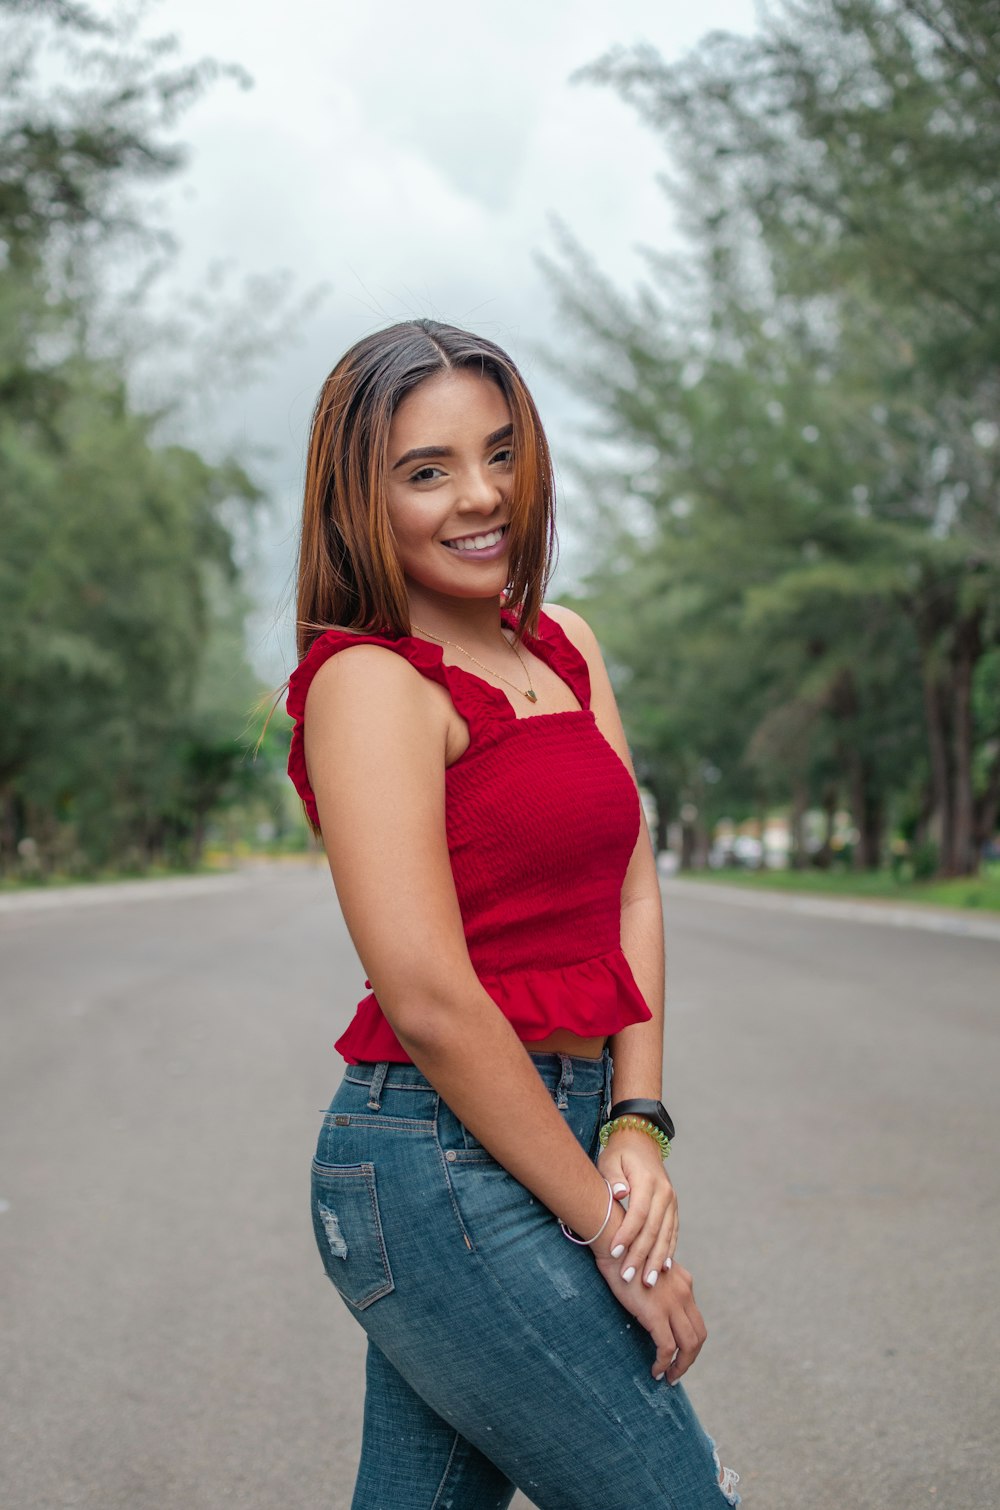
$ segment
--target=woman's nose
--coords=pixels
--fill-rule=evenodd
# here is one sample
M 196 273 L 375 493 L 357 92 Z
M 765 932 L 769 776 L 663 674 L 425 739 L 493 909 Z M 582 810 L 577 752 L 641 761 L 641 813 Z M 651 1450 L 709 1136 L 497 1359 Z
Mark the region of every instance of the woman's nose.
M 495 476 L 486 471 L 477 471 L 468 475 L 462 488 L 460 504 L 479 511 L 489 512 L 495 509 L 502 501 L 503 494 Z

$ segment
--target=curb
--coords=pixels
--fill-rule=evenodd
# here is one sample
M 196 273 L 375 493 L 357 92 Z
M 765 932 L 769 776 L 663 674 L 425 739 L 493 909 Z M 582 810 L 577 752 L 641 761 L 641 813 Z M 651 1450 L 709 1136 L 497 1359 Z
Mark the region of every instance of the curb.
M 801 893 L 751 892 L 743 888 L 716 883 L 702 883 L 667 877 L 661 879 L 661 889 L 665 902 L 673 895 L 714 899 L 723 904 L 769 909 L 872 925 L 906 929 L 914 929 L 962 937 L 978 938 L 1000 943 L 1000 920 L 957 908 L 953 911 L 862 900 L 808 896 Z
M 117 902 L 126 903 L 177 899 L 201 896 L 246 887 L 252 878 L 242 871 L 216 875 L 183 877 L 63 886 L 54 886 L 50 889 L 26 890 L 0 895 L 0 916 L 64 908 L 97 906 Z

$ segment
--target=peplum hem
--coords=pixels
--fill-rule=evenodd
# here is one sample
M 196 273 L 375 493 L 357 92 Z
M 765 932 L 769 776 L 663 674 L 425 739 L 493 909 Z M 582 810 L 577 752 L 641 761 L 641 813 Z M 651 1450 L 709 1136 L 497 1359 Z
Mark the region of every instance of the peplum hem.
M 608 1037 L 633 1024 L 650 1020 L 652 1013 L 642 997 L 624 953 L 618 947 L 606 954 L 560 967 L 514 971 L 499 977 L 479 976 L 481 984 L 510 1023 L 519 1039 L 528 1045 L 562 1028 L 583 1037 Z M 362 1062 L 411 1062 L 383 1013 L 373 993 L 360 1002 L 348 1030 L 336 1041 L 335 1048 L 350 1065 Z

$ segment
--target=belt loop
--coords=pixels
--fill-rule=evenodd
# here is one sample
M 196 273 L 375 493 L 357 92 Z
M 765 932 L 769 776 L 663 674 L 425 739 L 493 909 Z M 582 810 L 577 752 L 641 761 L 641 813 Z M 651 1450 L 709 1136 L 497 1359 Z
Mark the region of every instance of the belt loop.
M 613 1060 L 610 1050 L 604 1049 L 604 1098 L 603 1119 L 609 1115 L 612 1103 L 613 1087 Z
M 370 1087 L 370 1093 L 367 1105 L 371 1111 L 380 1111 L 380 1099 L 389 1066 L 388 1062 L 383 1061 L 375 1065 Z
M 561 1072 L 557 1090 L 557 1106 L 559 1110 L 568 1110 L 567 1092 L 573 1083 L 573 1072 L 571 1059 L 569 1055 L 559 1053 Z

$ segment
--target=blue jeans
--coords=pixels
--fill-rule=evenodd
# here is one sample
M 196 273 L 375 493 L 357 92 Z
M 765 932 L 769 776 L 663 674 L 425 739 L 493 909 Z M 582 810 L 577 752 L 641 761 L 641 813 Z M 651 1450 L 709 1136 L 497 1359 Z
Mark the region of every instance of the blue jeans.
M 508 1505 L 517 1487 L 542 1510 L 716 1510 L 740 1499 L 720 1486 L 718 1458 L 682 1386 L 652 1380 L 653 1343 L 607 1288 L 590 1252 L 565 1240 L 552 1213 L 489 1155 L 413 1065 L 386 1064 L 350 1066 L 323 1120 L 312 1170 L 312 1214 L 325 1272 L 369 1336 L 362 1454 L 352 1510 L 485 1510 Z M 593 1159 L 610 1096 L 611 1064 L 607 1052 L 600 1061 L 546 1053 L 532 1058 L 574 1136 Z

